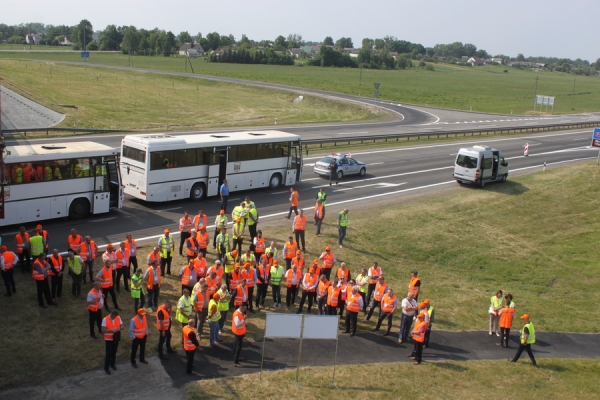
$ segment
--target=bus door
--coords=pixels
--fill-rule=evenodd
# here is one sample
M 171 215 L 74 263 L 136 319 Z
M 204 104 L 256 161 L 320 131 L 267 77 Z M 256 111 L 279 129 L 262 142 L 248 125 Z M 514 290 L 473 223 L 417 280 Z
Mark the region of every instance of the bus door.
M 292 143 L 291 145 L 286 176 L 286 185 L 291 185 L 297 182 L 301 182 L 302 170 L 302 148 L 300 143 Z
M 110 160 L 105 161 L 108 175 L 110 206 L 112 208 L 122 208 L 123 204 L 124 197 L 123 192 L 123 187 L 121 183 L 120 171 L 117 160 Z
M 93 159 L 93 163 L 92 167 L 94 178 L 94 189 L 92 209 L 92 214 L 105 213 L 109 211 L 110 207 L 110 195 L 108 173 L 108 164 L 103 157 L 100 163 L 96 163 L 96 159 Z
M 213 153 L 204 152 L 204 164 L 208 164 L 208 173 L 207 196 L 214 196 L 218 194 L 221 183 L 226 179 L 227 167 L 227 149 L 215 149 Z

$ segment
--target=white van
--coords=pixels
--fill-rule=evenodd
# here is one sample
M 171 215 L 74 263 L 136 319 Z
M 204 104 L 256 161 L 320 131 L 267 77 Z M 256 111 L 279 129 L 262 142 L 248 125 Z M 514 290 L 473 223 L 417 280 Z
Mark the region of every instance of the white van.
M 461 148 L 456 157 L 453 172 L 453 176 L 459 184 L 466 183 L 471 183 L 484 188 L 485 183 L 498 181 L 505 182 L 509 174 L 508 164 L 499 150 L 487 146 L 477 145 L 469 148 Z

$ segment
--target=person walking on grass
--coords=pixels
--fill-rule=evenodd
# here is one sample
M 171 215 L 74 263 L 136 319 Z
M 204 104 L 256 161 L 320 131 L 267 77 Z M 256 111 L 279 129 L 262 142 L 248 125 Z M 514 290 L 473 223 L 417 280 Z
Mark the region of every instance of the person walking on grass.
M 0 246 L 0 267 L 1 273 L 7 292 L 4 296 L 9 297 L 16 293 L 16 287 L 14 277 L 14 267 L 18 261 L 18 257 L 13 251 L 8 250 L 6 246 Z
M 157 307 L 156 317 L 157 329 L 159 333 L 159 337 L 158 348 L 159 359 L 167 359 L 163 352 L 163 345 L 167 344 L 166 345 L 167 353 L 176 353 L 176 351 L 171 348 L 171 339 L 172 335 L 171 332 L 172 318 L 170 317 L 172 310 L 172 305 L 169 300 Z
M 412 325 L 414 316 L 418 308 L 418 305 L 414 298 L 413 293 L 408 293 L 406 298 L 402 299 L 401 306 L 402 310 L 401 323 L 399 338 L 398 342 L 402 344 L 405 341 L 409 339 L 409 335 L 410 329 Z
M 286 218 L 289 219 L 291 218 L 291 213 L 294 212 L 296 216 L 297 215 L 299 214 L 298 210 L 299 198 L 299 194 L 295 189 L 293 186 L 290 190 L 290 197 L 289 199 L 290 203 L 290 207 L 288 215 Z
M 530 321 L 530 317 L 528 314 L 524 314 L 519 318 L 524 321 L 525 325 L 521 331 L 520 345 L 515 356 L 508 361 L 514 362 L 518 361 L 519 358 L 524 350 L 526 350 L 532 362 L 533 366 L 537 366 L 535 358 L 531 350 L 531 345 L 535 343 L 536 341 L 535 329 L 532 322 Z
M 324 218 L 325 216 L 325 210 L 327 195 L 323 188 L 320 188 L 319 192 L 318 192 L 316 197 L 317 203 L 322 205 L 323 207 L 322 217 L 320 218 Z M 321 202 L 319 203 L 319 199 Z
M 343 241 L 346 236 L 347 229 L 348 223 L 348 210 L 347 208 L 343 210 L 338 214 L 337 226 L 338 224 L 338 237 L 339 247 L 342 248 L 343 246 Z
M 136 358 L 138 347 L 140 351 L 139 361 L 144 364 L 149 364 L 145 359 L 145 350 L 148 332 L 148 327 L 146 315 L 146 311 L 142 308 L 137 309 L 137 315 L 132 318 L 130 322 L 129 335 L 132 339 L 132 344 L 130 360 L 133 367 L 137 368 Z

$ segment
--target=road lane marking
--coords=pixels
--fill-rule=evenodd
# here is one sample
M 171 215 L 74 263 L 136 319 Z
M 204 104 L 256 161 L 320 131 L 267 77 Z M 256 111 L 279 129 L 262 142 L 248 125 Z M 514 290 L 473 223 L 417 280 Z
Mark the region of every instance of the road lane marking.
M 407 184 L 407 182 L 396 184 L 387 183 L 381 182 L 382 183 L 377 183 L 365 185 L 339 189 L 334 190 L 334 192 L 340 192 L 345 191 L 374 186 L 390 187 L 395 187 Z
M 454 168 L 450 165 L 448 166 L 425 170 L 408 172 L 404 173 L 389 175 L 377 177 L 367 178 L 360 180 L 349 182 L 340 182 L 339 185 L 348 185 L 353 184 L 357 182 L 364 182 L 374 180 L 384 179 L 389 178 L 401 176 L 410 175 L 429 172 L 447 169 Z M 330 185 L 328 184 L 324 185 L 314 186 L 309 189 L 317 189 L 327 187 Z
M 183 207 L 173 207 L 175 208 L 170 208 L 159 210 L 154 211 L 159 213 L 162 212 L 166 212 L 180 209 Z
M 116 217 L 107 217 L 109 218 L 105 218 L 94 220 L 89 220 L 88 222 L 92 223 L 103 222 L 114 219 L 118 218 Z
M 370 132 L 348 132 L 346 133 L 337 133 L 337 135 L 348 135 L 363 134 L 367 134 Z

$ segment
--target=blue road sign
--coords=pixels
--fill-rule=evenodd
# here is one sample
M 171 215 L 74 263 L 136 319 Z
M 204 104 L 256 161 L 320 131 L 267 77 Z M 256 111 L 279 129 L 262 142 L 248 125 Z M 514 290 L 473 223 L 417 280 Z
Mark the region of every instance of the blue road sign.
M 600 139 L 600 128 L 594 128 L 593 135 L 593 139 Z
M 81 58 L 89 58 L 89 52 L 87 51 L 82 51 L 81 54 Z
M 592 142 L 591 146 L 594 147 L 600 147 L 600 128 L 594 128 L 592 139 Z

